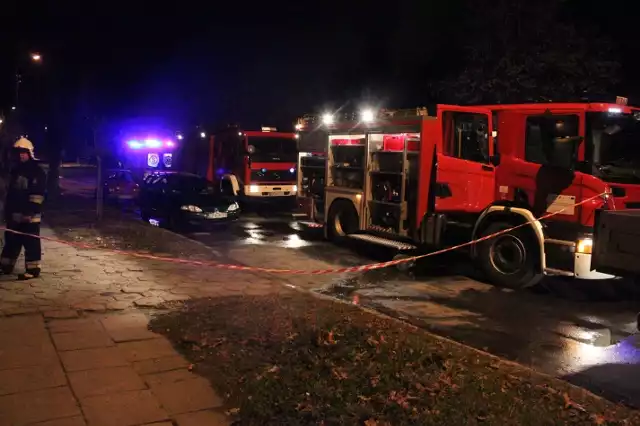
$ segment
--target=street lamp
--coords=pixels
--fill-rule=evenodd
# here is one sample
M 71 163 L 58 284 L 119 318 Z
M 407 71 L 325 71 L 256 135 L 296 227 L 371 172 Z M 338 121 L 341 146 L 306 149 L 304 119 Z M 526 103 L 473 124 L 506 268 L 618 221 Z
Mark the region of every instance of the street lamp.
M 31 60 L 34 62 L 41 62 L 42 60 L 42 56 L 38 53 L 33 53 L 29 56 L 31 56 Z

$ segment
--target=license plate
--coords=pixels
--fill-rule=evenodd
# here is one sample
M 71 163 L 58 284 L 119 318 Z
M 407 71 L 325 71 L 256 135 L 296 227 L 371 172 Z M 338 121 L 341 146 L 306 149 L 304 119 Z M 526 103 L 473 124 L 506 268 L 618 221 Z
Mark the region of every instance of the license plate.
M 269 192 L 268 195 L 271 196 L 282 196 L 283 194 L 283 192 Z
M 212 213 L 208 213 L 207 216 L 208 219 L 219 219 L 228 217 L 226 212 L 214 212 Z

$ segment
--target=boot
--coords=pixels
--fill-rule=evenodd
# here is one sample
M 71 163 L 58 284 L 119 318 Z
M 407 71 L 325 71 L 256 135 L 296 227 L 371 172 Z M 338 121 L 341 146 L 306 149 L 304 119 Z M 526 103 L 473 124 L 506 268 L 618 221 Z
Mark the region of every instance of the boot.
M 20 280 L 28 280 L 32 279 L 37 278 L 40 276 L 41 270 L 40 268 L 32 268 L 26 270 L 25 273 L 19 275 L 18 278 Z

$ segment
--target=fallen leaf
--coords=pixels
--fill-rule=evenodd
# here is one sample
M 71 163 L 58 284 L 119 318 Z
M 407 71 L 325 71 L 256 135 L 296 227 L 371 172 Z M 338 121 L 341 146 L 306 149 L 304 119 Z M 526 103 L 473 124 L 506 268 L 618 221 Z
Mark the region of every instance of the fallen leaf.
M 599 426 L 605 424 L 606 422 L 606 420 L 604 416 L 596 414 L 595 414 L 591 416 L 595 424 Z
M 232 408 L 226 411 L 225 412 L 226 415 L 231 416 L 236 415 L 240 412 L 240 408 Z
M 364 423 L 365 426 L 377 426 L 378 424 L 378 423 L 375 419 L 371 418 L 367 420 Z
M 187 367 L 188 371 L 192 371 L 194 367 L 194 364 L 189 364 L 188 369 Z
M 564 392 L 563 397 L 565 404 L 565 409 L 573 408 L 580 411 L 585 412 L 585 408 L 571 400 L 568 394 Z

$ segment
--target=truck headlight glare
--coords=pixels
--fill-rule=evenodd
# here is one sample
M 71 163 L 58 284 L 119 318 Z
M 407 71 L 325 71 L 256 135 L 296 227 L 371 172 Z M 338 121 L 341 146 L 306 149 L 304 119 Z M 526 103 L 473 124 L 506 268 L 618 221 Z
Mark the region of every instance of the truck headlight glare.
M 592 254 L 593 242 L 592 238 L 582 238 L 584 239 L 579 239 L 577 242 L 576 248 L 576 252 L 582 254 Z

